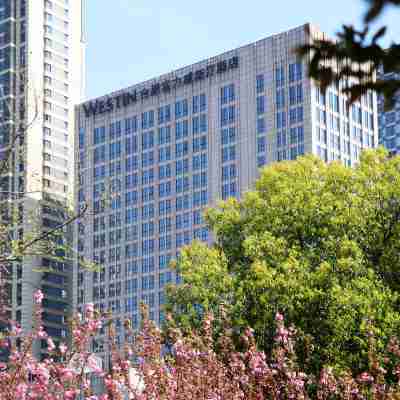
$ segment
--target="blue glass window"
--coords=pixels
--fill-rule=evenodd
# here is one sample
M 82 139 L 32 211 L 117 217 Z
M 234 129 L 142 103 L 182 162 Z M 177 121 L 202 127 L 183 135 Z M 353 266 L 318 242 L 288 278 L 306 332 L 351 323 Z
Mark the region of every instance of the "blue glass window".
M 200 225 L 204 223 L 203 219 L 203 215 L 202 211 L 198 210 L 194 210 L 196 211 L 193 211 L 193 224 L 196 225 Z
M 222 171 L 222 180 L 225 181 L 236 178 L 237 171 L 236 169 L 236 165 L 234 164 L 229 165 L 223 166 Z
M 206 100 L 206 96 L 205 94 L 201 94 L 199 95 L 193 96 L 193 107 L 192 111 L 194 115 L 195 114 L 199 112 L 203 112 L 206 110 L 207 106 Z
M 234 84 L 230 84 L 221 88 L 221 104 L 223 105 L 228 103 L 234 100 L 235 98 L 235 89 Z
M 222 186 L 222 199 L 225 200 L 230 197 L 235 197 L 237 194 L 236 182 L 230 182 L 223 185 Z
M 150 152 L 142 153 L 142 167 L 146 167 L 151 166 L 154 164 L 154 152 L 152 151 L 148 151 Z
M 104 126 L 93 129 L 95 130 L 94 131 L 94 145 L 101 144 L 99 143 L 104 143 L 106 138 L 106 130 Z
M 187 141 L 185 141 L 176 144 L 176 158 L 178 158 L 183 157 L 187 155 L 189 150 L 189 145 Z
M 142 150 L 146 150 L 151 149 L 154 145 L 154 132 L 152 131 L 147 131 L 149 132 L 144 132 L 142 135 Z
M 150 110 L 142 113 L 142 129 L 147 129 L 153 127 L 154 125 L 155 120 L 154 115 L 154 110 Z
M 235 120 L 235 106 L 233 105 L 221 109 L 221 126 L 224 126 L 234 122 Z
M 169 105 L 165 105 L 167 106 L 160 107 L 158 110 L 158 123 L 161 124 L 168 122 L 171 120 L 171 106 Z
M 302 68 L 302 63 L 300 62 L 295 62 L 297 63 L 289 64 L 289 82 L 293 82 L 295 81 L 302 80 L 303 71 Z
M 142 237 L 150 237 L 154 235 L 155 231 L 154 226 L 154 222 L 150 221 L 151 222 L 143 223 L 142 226 Z
M 162 234 L 170 232 L 172 229 L 172 221 L 171 217 L 166 217 L 168 218 L 163 218 L 159 220 L 159 234 Z
M 158 152 L 159 154 L 159 162 L 163 162 L 171 160 L 172 153 L 171 148 L 171 146 L 167 146 L 165 147 L 159 148 Z
M 154 182 L 154 169 L 150 169 L 142 171 L 142 185 L 145 185 L 150 184 Z
M 179 160 L 175 162 L 175 165 L 176 175 L 180 175 L 185 174 L 189 172 L 189 160 L 187 159 L 182 159 L 184 160 Z
M 201 172 L 203 173 L 195 174 L 193 176 L 193 188 L 196 189 L 197 189 L 208 186 L 207 185 L 207 173 L 205 172 Z
M 125 220 L 126 224 L 138 223 L 138 209 L 136 208 L 130 208 L 125 211 Z
M 162 288 L 167 284 L 171 283 L 172 281 L 172 274 L 170 271 L 166 271 L 168 272 L 162 273 L 159 276 L 159 287 Z M 159 305 L 163 304 L 165 303 L 162 303 Z
M 260 93 L 264 92 L 265 88 L 265 86 L 264 75 L 262 74 L 256 76 L 256 92 L 258 93 Z
M 166 251 L 171 249 L 172 247 L 172 237 L 169 235 L 158 238 L 160 239 L 159 240 L 159 251 Z
M 94 156 L 93 154 L 94 164 L 96 164 L 101 162 L 105 162 L 106 158 L 106 149 L 105 145 L 103 145 L 96 147 L 94 150 Z
M 285 92 L 282 88 L 282 90 L 277 90 L 276 93 L 276 105 L 277 109 L 281 109 L 281 108 L 285 107 Z
M 286 134 L 285 130 L 280 132 L 277 132 L 277 145 L 278 147 L 285 146 L 287 145 Z
M 257 166 L 260 167 L 264 166 L 267 162 L 266 156 L 264 155 L 262 155 L 257 157 Z
M 257 102 L 256 106 L 257 110 L 257 114 L 262 114 L 266 112 L 265 100 L 265 96 L 258 96 L 256 102 Z
M 233 143 L 236 139 L 236 131 L 235 127 L 228 127 L 230 128 L 225 128 L 221 130 L 221 144 L 224 145 L 231 143 Z
M 285 85 L 285 70 L 283 66 L 278 66 L 277 68 L 276 66 L 275 73 L 276 85 L 277 87 L 281 87 Z
M 181 177 L 176 179 L 176 193 L 180 193 L 188 191 L 190 188 L 189 179 L 186 175 L 185 177 Z
M 106 169 L 105 165 L 100 165 L 102 166 L 95 167 L 93 173 L 94 171 L 94 179 L 95 181 L 104 179 L 106 175 Z
M 189 213 L 185 213 L 181 214 L 177 214 L 176 217 L 176 228 L 177 230 L 186 229 L 190 228 L 191 222 L 191 214 Z
M 154 239 L 148 239 L 142 241 L 142 254 L 144 255 L 148 255 L 153 254 L 153 253 L 155 249 L 155 243 Z
M 257 132 L 258 134 L 267 132 L 266 131 L 266 127 L 265 120 L 264 118 L 258 118 L 257 121 Z
M 127 134 L 136 133 L 138 128 L 137 116 L 134 116 L 134 117 L 126 119 L 125 120 L 125 134 Z
M 260 153 L 265 152 L 266 150 L 266 138 L 264 137 L 259 137 L 257 140 L 257 152 Z
M 175 104 L 175 118 L 178 119 L 184 117 L 188 115 L 188 103 L 187 99 L 183 99 L 185 100 L 177 101 Z
M 289 104 L 291 105 L 295 105 L 297 101 L 296 92 L 296 88 L 295 86 L 291 86 L 289 89 Z
M 159 213 L 160 217 L 162 215 L 170 214 L 172 210 L 172 203 L 170 199 L 166 200 L 163 200 L 159 202 Z
M 147 204 L 149 205 L 144 205 L 142 208 L 142 218 L 143 220 L 150 219 L 154 218 L 155 213 L 154 204 Z
M 201 114 L 200 117 L 200 133 L 203 133 L 207 132 L 207 115 L 205 114 Z
M 167 179 L 171 177 L 172 175 L 172 171 L 171 164 L 165 164 L 167 165 L 163 165 L 159 166 L 159 180 Z
M 136 156 L 127 157 L 125 161 L 125 166 L 126 172 L 131 172 L 138 169 L 139 165 L 138 156 L 134 155 Z
M 226 162 L 235 160 L 236 156 L 236 151 L 235 146 L 230 146 L 228 147 L 224 147 L 222 150 L 222 162 Z
M 154 199 L 154 187 L 150 186 L 142 189 L 142 201 L 143 203 L 147 202 L 155 200 Z
M 176 211 L 180 211 L 185 210 L 190 208 L 190 199 L 188 195 L 184 195 L 182 196 L 178 196 L 176 199 Z
M 125 282 L 125 293 L 126 295 L 130 295 L 136 293 L 137 291 L 138 286 L 137 284 L 137 280 L 136 278 L 134 279 L 130 279 L 126 281 Z
M 192 122 L 192 129 L 193 135 L 198 134 L 200 131 L 200 117 L 198 116 L 194 116 Z
M 178 140 L 187 137 L 189 133 L 188 120 L 184 120 L 182 121 L 177 121 L 175 125 L 175 132 L 176 140 Z
M 158 144 L 161 145 L 166 144 L 171 142 L 171 130 L 170 126 L 165 126 L 167 127 L 162 127 L 158 129 Z
M 205 114 L 201 114 L 200 116 L 196 116 L 194 117 L 192 122 L 193 130 L 193 135 L 207 132 L 207 115 Z
M 138 192 L 136 191 L 130 191 L 125 193 L 125 206 L 129 206 L 136 205 L 138 201 Z
M 136 173 L 132 173 L 134 174 L 127 174 L 125 177 L 125 189 L 131 189 L 135 188 L 138 184 L 139 179 L 138 178 L 138 174 Z
M 110 140 L 114 140 L 116 138 L 120 137 L 122 132 L 121 125 L 121 121 L 118 121 L 111 123 L 109 129 Z
M 285 128 L 286 126 L 286 112 L 284 111 L 280 111 L 282 112 L 277 112 L 276 117 L 276 128 L 278 129 Z
M 136 153 L 138 150 L 138 140 L 137 136 L 133 136 L 131 137 L 127 137 L 125 140 L 125 154 L 128 155 L 134 153 Z
M 160 255 L 159 258 L 159 267 L 160 269 L 164 269 L 168 268 L 170 262 L 172 258 L 173 257 L 169 254 L 165 255 Z
M 298 84 L 300 85 L 297 85 L 296 90 L 297 103 L 299 103 L 303 102 L 303 89 L 302 84 Z M 338 103 L 337 106 L 338 107 L 339 107 Z M 338 109 L 337 111 L 339 111 Z M 337 98 L 338 100 L 338 97 Z
M 207 167 L 207 155 L 205 154 L 200 154 L 202 155 L 197 155 L 193 156 L 192 167 L 194 172 L 195 171 L 202 169 L 206 169 Z
M 207 136 L 202 136 L 193 139 L 193 153 L 195 153 L 206 150 L 207 148 Z
M 79 131 L 79 148 L 82 149 L 85 147 L 85 132 L 84 128 L 80 128 Z

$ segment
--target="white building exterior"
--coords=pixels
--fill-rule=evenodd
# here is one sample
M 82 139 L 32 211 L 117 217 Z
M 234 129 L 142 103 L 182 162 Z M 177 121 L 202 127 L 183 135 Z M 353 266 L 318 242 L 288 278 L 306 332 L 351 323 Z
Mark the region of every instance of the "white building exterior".
M 9 166 L 2 179 L 3 199 L 20 212 L 21 224 L 14 229 L 14 235 L 25 235 L 29 233 L 32 221 L 47 229 L 62 221 L 55 204 L 64 205 L 66 201 L 72 202 L 73 195 L 74 135 L 74 105 L 83 100 L 85 62 L 84 11 L 84 0 L 0 0 L 0 95 L 1 99 L 0 142 L 0 157 L 5 158 L 10 147 L 11 151 Z M 53 338 L 65 340 L 66 330 L 66 314 L 70 305 L 71 285 L 71 267 L 46 257 L 26 257 L 12 269 L 11 290 L 12 318 L 20 322 L 27 331 L 32 328 L 32 296 L 35 289 L 41 288 L 45 294 L 44 326 Z M 45 273 L 34 272 L 43 265 L 50 270 Z

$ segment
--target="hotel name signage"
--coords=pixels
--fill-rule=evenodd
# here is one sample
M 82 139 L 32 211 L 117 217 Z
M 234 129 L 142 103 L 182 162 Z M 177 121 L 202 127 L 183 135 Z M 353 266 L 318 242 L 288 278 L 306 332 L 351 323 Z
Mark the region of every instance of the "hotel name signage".
M 157 96 L 162 93 L 167 94 L 181 86 L 188 85 L 211 77 L 217 74 L 221 74 L 239 67 L 239 58 L 236 56 L 224 61 L 209 65 L 202 69 L 187 73 L 182 77 L 174 77 L 176 78 L 161 81 L 154 84 L 149 88 L 144 88 L 139 91 L 135 90 L 129 92 L 125 92 L 113 97 L 109 97 L 103 100 L 96 100 L 83 105 L 86 118 L 110 112 L 114 110 L 126 107 L 141 100 L 143 101 L 150 97 Z

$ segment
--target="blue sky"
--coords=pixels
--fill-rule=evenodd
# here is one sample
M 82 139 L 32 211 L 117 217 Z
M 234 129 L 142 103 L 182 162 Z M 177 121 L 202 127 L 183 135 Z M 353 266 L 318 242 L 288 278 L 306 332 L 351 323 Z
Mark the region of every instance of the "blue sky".
M 121 0 L 88 0 L 87 42 L 87 74 L 86 97 L 91 98 L 159 75 L 174 69 L 218 54 L 225 51 L 308 22 L 315 23 L 332 36 L 343 23 L 360 23 L 360 18 L 365 8 L 365 0 Z M 396 23 L 400 12 L 389 9 L 383 20 L 390 25 L 390 38 L 400 38 L 400 24 Z

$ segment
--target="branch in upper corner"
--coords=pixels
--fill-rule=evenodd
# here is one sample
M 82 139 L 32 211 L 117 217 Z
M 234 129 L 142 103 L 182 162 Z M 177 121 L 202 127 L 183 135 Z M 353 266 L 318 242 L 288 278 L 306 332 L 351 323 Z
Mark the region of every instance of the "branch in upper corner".
M 353 26 L 343 26 L 342 31 L 338 33 L 338 41 L 321 40 L 311 38 L 310 43 L 299 48 L 297 53 L 309 62 L 309 76 L 318 82 L 322 90 L 326 90 L 329 85 L 340 83 L 343 92 L 349 96 L 350 103 L 357 101 L 367 90 L 373 90 L 385 96 L 386 108 L 393 106 L 395 93 L 400 89 L 400 81 L 396 75 L 388 79 L 383 79 L 377 74 L 380 68 L 385 72 L 400 72 L 400 45 L 393 43 L 389 48 L 385 49 L 378 44 L 386 32 L 386 27 L 381 27 L 372 36 L 368 27 L 361 31 L 356 30 Z
M 392 5 L 393 6 L 400 6 L 400 0 L 366 0 L 370 5 L 368 10 L 364 18 L 365 23 L 368 24 L 375 20 L 375 19 L 381 15 L 384 10 L 388 6 Z

